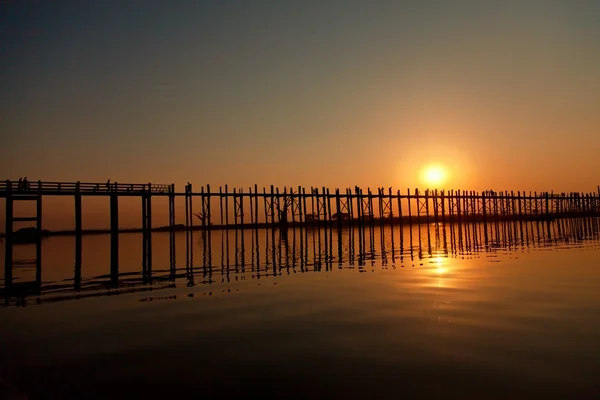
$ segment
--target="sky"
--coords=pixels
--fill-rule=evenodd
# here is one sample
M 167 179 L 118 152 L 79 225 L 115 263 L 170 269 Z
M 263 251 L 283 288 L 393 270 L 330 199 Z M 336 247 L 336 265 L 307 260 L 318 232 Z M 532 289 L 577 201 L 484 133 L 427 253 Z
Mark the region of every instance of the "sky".
M 5 180 L 27 176 L 30 180 L 147 182 L 185 184 L 238 187 L 295 186 L 424 188 L 433 184 L 422 179 L 422 170 L 432 164 L 441 166 L 445 175 L 438 188 L 513 190 L 595 191 L 600 181 L 600 2 L 589 0 L 451 1 L 259 1 L 117 1 L 5 0 L 0 2 L 0 166 Z

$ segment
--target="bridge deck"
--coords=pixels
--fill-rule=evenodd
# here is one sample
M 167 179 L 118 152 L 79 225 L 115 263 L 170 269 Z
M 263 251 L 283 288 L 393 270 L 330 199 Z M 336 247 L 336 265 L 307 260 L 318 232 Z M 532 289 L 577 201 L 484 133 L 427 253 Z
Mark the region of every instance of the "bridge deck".
M 48 195 L 75 195 L 79 193 L 82 195 L 107 195 L 116 194 L 126 196 L 139 196 L 143 194 L 150 193 L 153 195 L 166 195 L 174 193 L 174 186 L 170 184 L 155 184 L 149 183 L 143 184 L 108 182 L 101 183 L 81 182 L 46 182 L 38 181 L 28 182 L 24 185 L 22 182 L 6 180 L 7 181 L 0 181 L 0 197 L 6 197 L 9 192 L 13 195 L 35 195 L 39 194 Z

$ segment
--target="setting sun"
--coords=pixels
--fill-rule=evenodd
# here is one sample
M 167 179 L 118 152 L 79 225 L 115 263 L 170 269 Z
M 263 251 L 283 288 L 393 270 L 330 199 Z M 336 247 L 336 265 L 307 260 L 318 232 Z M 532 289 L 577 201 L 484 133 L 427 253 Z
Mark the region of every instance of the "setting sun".
M 446 172 L 445 168 L 439 165 L 429 165 L 423 169 L 422 176 L 422 181 L 428 185 L 433 185 L 431 186 L 439 185 L 445 182 L 446 176 Z

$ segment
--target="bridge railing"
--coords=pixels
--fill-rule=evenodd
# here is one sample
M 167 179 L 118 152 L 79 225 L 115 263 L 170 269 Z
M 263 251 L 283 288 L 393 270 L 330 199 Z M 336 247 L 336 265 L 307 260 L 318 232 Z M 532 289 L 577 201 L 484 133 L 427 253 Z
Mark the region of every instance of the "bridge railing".
M 149 192 L 155 194 L 173 193 L 173 186 L 168 184 L 155 184 L 149 183 L 143 184 L 108 182 L 101 183 L 83 182 L 62 182 L 32 181 L 22 182 L 6 180 L 0 182 L 0 192 L 10 190 L 13 192 L 29 192 L 40 193 L 59 192 L 76 193 L 78 190 L 82 193 L 110 193 L 115 192 L 123 194 L 126 193 L 136 193 Z

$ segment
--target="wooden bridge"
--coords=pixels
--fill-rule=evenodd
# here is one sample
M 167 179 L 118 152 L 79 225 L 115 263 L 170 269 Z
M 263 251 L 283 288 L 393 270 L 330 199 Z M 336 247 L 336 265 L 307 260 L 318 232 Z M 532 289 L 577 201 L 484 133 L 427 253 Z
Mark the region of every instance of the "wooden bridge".
M 0 198 L 5 198 L 6 216 L 5 285 L 12 285 L 13 245 L 21 241 L 36 243 L 36 268 L 41 272 L 42 254 L 41 250 L 43 198 L 47 196 L 74 196 L 76 256 L 75 264 L 81 266 L 82 228 L 82 198 L 88 196 L 105 196 L 110 198 L 111 274 L 118 274 L 119 247 L 118 242 L 119 229 L 118 208 L 120 197 L 137 197 L 141 198 L 143 247 L 143 271 L 152 271 L 152 198 L 158 196 L 169 197 L 169 223 L 171 254 L 175 255 L 175 198 L 185 197 L 185 229 L 189 232 L 196 229 L 242 229 L 274 226 L 284 230 L 287 226 L 325 225 L 332 227 L 357 226 L 364 229 L 366 225 L 389 224 L 452 223 L 456 221 L 477 221 L 517 219 L 549 220 L 560 217 L 600 216 L 600 186 L 595 193 L 514 192 L 470 191 L 407 190 L 405 194 L 397 190 L 378 188 L 376 192 L 355 187 L 343 190 L 322 188 L 285 187 L 281 190 L 271 185 L 269 192 L 264 187 L 261 192 L 256 185 L 247 189 L 236 188 L 230 191 L 226 185 L 213 193 L 208 185 L 195 192 L 191 184 L 186 185 L 184 192 L 176 192 L 174 184 L 131 183 L 105 182 L 101 183 L 76 182 L 0 181 Z M 36 215 L 14 217 L 14 202 L 36 201 Z M 14 232 L 14 222 L 35 222 L 31 235 L 24 236 Z
M 149 183 L 145 184 L 136 184 L 112 182 L 108 181 L 104 183 L 76 182 L 49 182 L 35 181 L 31 182 L 25 181 L 0 181 L 0 197 L 6 197 L 10 195 L 34 195 L 38 194 L 49 195 L 107 195 L 116 194 L 122 196 L 139 196 L 148 193 L 155 195 L 168 195 L 174 192 L 174 185 L 156 184 Z
M 7 180 L 0 182 L 0 198 L 5 198 L 6 217 L 5 242 L 5 285 L 10 286 L 12 282 L 13 244 L 21 242 L 34 242 L 36 246 L 36 270 L 41 271 L 42 258 L 41 245 L 43 228 L 42 224 L 43 198 L 47 196 L 74 196 L 74 204 L 76 248 L 76 264 L 81 265 L 82 230 L 82 196 L 106 196 L 110 198 L 111 265 L 111 271 L 118 271 L 118 233 L 119 229 L 118 212 L 118 198 L 126 196 L 135 196 L 141 198 L 144 268 L 151 268 L 152 252 L 151 238 L 152 220 L 152 204 L 151 200 L 153 196 L 169 196 L 169 205 L 170 225 L 174 226 L 175 209 L 174 204 L 174 185 L 158 184 L 147 183 L 143 184 L 121 183 L 108 181 L 103 183 L 77 182 L 49 182 L 20 180 L 16 181 Z M 14 202 L 36 202 L 36 215 L 14 217 Z M 14 234 L 14 222 L 35 222 L 35 230 L 24 234 Z M 174 249 L 174 237 L 170 243 Z

